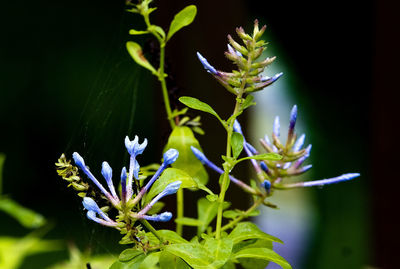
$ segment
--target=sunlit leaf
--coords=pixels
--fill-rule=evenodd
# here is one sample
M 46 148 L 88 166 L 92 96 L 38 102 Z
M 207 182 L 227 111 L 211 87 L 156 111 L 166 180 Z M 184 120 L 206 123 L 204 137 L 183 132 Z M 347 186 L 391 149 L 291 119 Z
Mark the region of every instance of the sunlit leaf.
M 158 269 L 158 266 L 155 266 L 158 264 L 160 256 L 160 252 L 154 252 L 149 254 L 148 254 L 142 262 L 139 267 L 139 269 Z
M 276 153 L 264 153 L 266 154 L 262 154 L 246 157 L 242 158 L 236 161 L 239 162 L 246 160 L 252 159 L 259 160 L 263 160 L 278 161 L 282 159 L 282 156 Z
M 204 246 L 213 256 L 213 261 L 212 265 L 217 268 L 218 268 L 225 264 L 228 260 L 231 254 L 233 245 L 233 241 L 231 239 L 227 238 L 217 239 L 210 237 L 205 240 Z
M 177 149 L 179 152 L 179 157 L 172 165 L 173 168 L 177 168 L 183 170 L 188 174 L 196 181 L 204 185 L 207 184 L 208 179 L 208 175 L 204 167 L 200 161 L 196 158 L 192 151 L 190 147 L 192 146 L 197 148 L 201 150 L 200 144 L 189 127 L 185 126 L 176 126 L 173 130 L 168 140 L 168 142 L 164 150 L 164 152 L 171 148 Z
M 146 257 L 143 253 L 135 257 L 131 260 L 127 262 L 117 261 L 111 265 L 110 269 L 139 269 L 139 267 L 142 262 L 145 258 Z
M 130 35 L 141 35 L 149 33 L 148 31 L 141 31 L 133 29 L 130 29 L 129 32 Z
M 183 238 L 176 233 L 175 231 L 169 230 L 157 230 L 158 234 L 163 238 L 163 240 L 167 241 L 170 243 L 188 243 L 188 241 Z M 154 244 L 159 244 L 159 240 L 153 234 L 149 232 L 150 233 L 146 233 L 146 235 L 149 239 L 150 241 L 156 243 Z
M 203 222 L 197 219 L 185 217 L 181 217 L 183 218 L 179 218 L 175 219 L 175 221 L 177 224 L 181 224 L 187 226 L 200 226 L 204 224 Z
M 190 268 L 181 258 L 170 253 L 166 251 L 162 251 L 160 257 L 159 261 L 160 267 L 162 269 L 190 269 Z
M 200 198 L 197 203 L 197 205 L 198 219 L 204 224 L 199 226 L 198 227 L 198 234 L 200 234 L 206 230 L 208 226 L 215 217 L 216 217 L 218 209 L 218 203 L 216 202 L 210 202 L 208 199 L 204 198 Z
M 167 41 L 168 40 L 178 31 L 182 28 L 191 24 L 195 17 L 197 12 L 197 8 L 193 5 L 189 5 L 182 10 L 178 13 L 175 16 L 172 22 L 171 23 L 167 37 Z
M 181 258 L 191 266 L 191 267 L 200 269 L 213 269 L 217 267 L 212 266 L 213 259 L 212 258 L 212 254 L 203 246 L 199 244 L 193 243 L 185 243 L 183 244 L 176 244 L 165 246 L 165 250 Z
M 20 205 L 14 201 L 8 198 L 1 198 L 0 196 L 0 210 L 5 212 L 14 218 L 22 225 L 25 227 L 30 228 L 37 228 L 43 226 L 46 222 L 45 218 L 41 215 L 31 210 Z
M 242 250 L 241 250 L 236 253 L 232 254 L 231 259 L 248 258 L 265 260 L 273 262 L 279 265 L 284 269 L 290 269 L 292 268 L 290 264 L 284 259 L 279 255 L 272 250 L 268 248 L 247 248 Z
M 180 188 L 197 188 L 197 183 L 193 180 L 194 179 L 185 172 L 179 169 L 173 168 L 167 168 L 162 174 L 158 180 L 156 180 L 150 190 L 146 196 L 146 201 L 150 201 L 152 198 L 165 189 L 166 186 L 171 183 L 176 181 L 180 181 L 182 182 Z
M 129 248 L 131 249 L 126 249 L 120 253 L 119 257 L 119 261 L 124 262 L 126 262 L 131 260 L 141 254 L 143 254 L 143 251 L 135 249 Z

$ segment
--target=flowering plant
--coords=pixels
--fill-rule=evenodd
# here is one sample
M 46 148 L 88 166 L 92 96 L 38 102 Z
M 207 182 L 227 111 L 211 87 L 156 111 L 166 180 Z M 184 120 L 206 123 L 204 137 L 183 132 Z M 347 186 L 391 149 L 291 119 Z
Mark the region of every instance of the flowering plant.
M 152 0 L 143 0 L 136 3 L 128 3 L 128 11 L 142 16 L 147 27 L 143 30 L 131 29 L 129 33 L 133 35 L 151 34 L 159 42 L 159 67 L 155 67 L 146 58 L 139 43 L 127 41 L 127 50 L 135 62 L 152 73 L 160 82 L 168 122 L 172 130 L 164 150 L 163 161 L 157 168 L 151 167 L 140 168 L 137 158 L 147 146 L 147 140 L 140 144 L 137 137 L 132 141 L 126 136 L 125 145 L 130 156 L 129 169 L 122 168 L 119 191 L 116 190 L 112 178 L 112 168 L 104 161 L 101 172 L 107 183 L 108 191 L 94 176 L 78 153 L 73 153 L 75 167 L 62 155 L 57 164 L 58 172 L 83 198 L 83 205 L 87 212 L 87 217 L 97 223 L 117 229 L 124 235 L 120 243 L 131 245 L 120 256 L 111 268 L 235 268 L 237 263 L 246 268 L 265 268 L 269 262 L 277 263 L 283 268 L 292 268 L 286 260 L 273 251 L 272 244 L 281 240 L 262 231 L 254 224 L 244 220 L 259 213 L 258 207 L 263 205 L 268 207 L 277 208 L 269 200 L 276 190 L 325 185 L 352 179 L 360 175 L 351 173 L 332 178 L 313 181 L 289 183 L 287 179 L 304 173 L 312 167 L 304 164 L 311 151 L 311 145 L 304 148 L 305 135 L 297 136 L 295 129 L 297 117 L 297 105 L 293 106 L 286 142 L 281 141 L 279 116 L 275 118 L 271 139 L 267 136 L 259 141 L 266 153 L 261 153 L 245 139 L 238 117 L 247 109 L 256 104 L 251 93 L 265 89 L 282 77 L 282 72 L 269 77 L 264 75 L 265 68 L 274 62 L 275 57 L 263 59 L 266 43 L 261 38 L 267 27 L 260 27 L 256 19 L 252 34 L 246 33 L 242 27 L 235 29 L 241 42 L 237 42 L 229 35 L 226 56 L 238 68 L 230 72 L 223 72 L 213 67 L 202 54 L 197 53 L 198 58 L 206 71 L 234 96 L 235 106 L 230 118 L 224 119 L 208 104 L 192 97 L 180 97 L 179 101 L 188 107 L 181 110 L 171 108 L 165 73 L 165 48 L 174 34 L 194 20 L 197 10 L 192 4 L 176 14 L 167 33 L 161 27 L 150 23 L 150 14 L 156 9 L 149 6 Z M 189 108 L 207 113 L 216 118 L 226 132 L 226 151 L 222 156 L 223 163 L 219 166 L 207 158 L 193 132 L 202 133 L 199 116 L 191 120 L 186 114 Z M 177 193 L 176 231 L 155 229 L 148 221 L 168 221 L 173 217 L 170 212 L 158 213 L 162 208 L 161 197 Z M 228 209 L 230 204 L 225 198 L 231 181 L 251 196 L 253 203 L 247 210 Z M 184 188 L 204 191 L 207 195 L 197 200 L 198 218 L 184 217 Z M 233 176 L 232 172 L 237 163 L 250 162 L 257 176 L 257 180 L 242 180 Z M 207 188 L 208 175 L 204 167 L 208 167 L 220 174 L 218 194 Z M 193 238 L 182 238 L 184 226 L 197 226 L 197 233 Z M 80 171 L 100 190 L 100 194 L 87 183 Z M 117 214 L 110 211 L 110 207 L 116 208 Z

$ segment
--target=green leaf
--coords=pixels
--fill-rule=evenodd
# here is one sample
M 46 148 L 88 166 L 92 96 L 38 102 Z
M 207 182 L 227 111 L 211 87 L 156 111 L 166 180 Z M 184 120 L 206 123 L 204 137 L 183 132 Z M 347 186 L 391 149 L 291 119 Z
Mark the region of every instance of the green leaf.
M 185 217 L 181 217 L 183 218 L 179 218 L 175 219 L 175 221 L 177 224 L 181 224 L 187 226 L 200 226 L 205 224 L 201 221 L 197 219 Z
M 240 214 L 242 213 L 234 210 L 226 210 L 228 211 L 224 211 L 223 216 L 223 217 L 231 219 L 233 219 L 243 214 Z
M 279 255 L 272 250 L 268 248 L 248 248 L 241 250 L 236 253 L 232 254 L 231 259 L 248 258 L 256 259 L 260 259 L 264 260 L 271 261 L 279 265 L 284 269 L 290 269 L 292 268 L 288 262 Z
M 41 215 L 31 210 L 20 205 L 14 201 L 8 198 L 0 198 L 0 210 L 5 212 L 14 218 L 22 225 L 27 228 L 37 228 L 43 226 L 46 222 L 45 218 Z
M 210 237 L 205 240 L 204 246 L 213 256 L 213 261 L 212 265 L 217 268 L 218 268 L 224 265 L 228 260 L 231 254 L 233 245 L 233 241 L 231 239 L 227 238 L 219 239 L 219 240 Z
M 238 163 L 242 161 L 252 159 L 259 160 L 263 160 L 278 161 L 282 159 L 282 156 L 276 153 L 264 153 L 266 154 L 262 154 L 246 157 L 242 158 L 236 161 L 236 163 Z
M 164 30 L 160 27 L 155 25 L 151 25 L 148 29 L 150 32 L 154 32 L 160 35 L 163 40 L 165 38 L 165 34 Z
M 155 69 L 148 61 L 144 56 L 142 50 L 141 46 L 139 44 L 132 41 L 130 41 L 126 43 L 126 47 L 130 55 L 134 60 L 136 63 L 147 69 L 153 73 L 151 74 L 157 75 L 157 71 Z
M 195 181 L 204 185 L 207 184 L 208 179 L 208 175 L 204 167 L 200 161 L 196 158 L 192 151 L 190 147 L 192 146 L 197 148 L 197 149 L 201 150 L 200 144 L 189 127 L 185 126 L 176 126 L 173 130 L 169 138 L 166 146 L 164 152 L 171 148 L 174 148 L 179 151 L 179 157 L 172 165 L 172 167 L 180 169 L 184 171 L 192 177 Z M 204 189 L 203 187 L 199 186 L 200 187 Z
M 160 252 L 154 252 L 149 254 L 148 254 L 142 262 L 139 267 L 139 269 L 158 269 L 158 266 L 155 266 L 158 264 L 160 256 Z
M 148 202 L 155 196 L 165 189 L 166 186 L 171 183 L 176 181 L 180 181 L 182 182 L 180 186 L 180 188 L 197 188 L 198 186 L 191 176 L 190 176 L 185 172 L 179 169 L 173 168 L 167 168 L 162 174 L 158 180 L 156 180 L 150 190 L 146 196 L 146 202 Z
M 229 235 L 228 238 L 232 239 L 234 243 L 235 244 L 241 241 L 249 239 L 262 239 L 269 240 L 275 242 L 283 243 L 281 240 L 273 236 L 267 234 L 260 230 L 254 223 L 248 222 L 242 222 L 237 225 Z
M 220 268 L 222 269 L 236 269 L 236 267 L 234 263 L 229 261 Z
M 190 269 L 190 268 L 181 258 L 170 253 L 166 251 L 162 251 L 160 257 L 159 262 L 161 269 Z
M 128 248 L 130 249 L 126 249 L 120 253 L 119 257 L 119 261 L 124 262 L 125 262 L 129 261 L 143 253 L 143 251 L 136 249 Z
M 151 215 L 156 214 L 162 210 L 162 209 L 165 205 L 165 203 L 163 202 L 156 202 L 152 207 L 147 213 L 147 215 Z
M 199 110 L 204 112 L 209 113 L 213 115 L 218 118 L 219 121 L 222 122 L 221 118 L 219 116 L 212 107 L 205 103 L 197 99 L 192 97 L 188 97 L 184 96 L 185 97 L 180 97 L 179 100 L 181 102 L 187 106 L 193 109 Z
M 168 40 L 178 31 L 182 28 L 192 23 L 196 15 L 197 11 L 197 9 L 195 5 L 189 5 L 182 10 L 178 13 L 175 16 L 172 22 L 171 23 L 167 37 L 167 41 Z
M 150 32 L 146 31 L 139 31 L 134 29 L 130 29 L 129 32 L 130 35 L 140 35 L 147 34 Z
M 255 101 L 254 103 L 253 101 L 254 97 L 251 95 L 247 95 L 242 105 L 242 109 L 244 110 L 253 105 L 256 105 Z
M 231 145 L 233 154 L 233 158 L 235 159 L 239 156 L 243 149 L 243 144 L 244 140 L 243 136 L 239 133 L 235 132 L 232 133 L 231 141 Z
M 171 230 L 157 230 L 158 233 L 162 238 L 170 243 L 174 243 L 172 244 L 179 243 L 185 243 L 189 242 L 180 236 L 175 232 Z M 159 240 L 150 232 L 148 233 L 146 233 L 146 235 L 149 239 L 150 241 L 156 243 L 154 244 L 159 244 Z
M 199 235 L 205 231 L 212 220 L 216 217 L 218 209 L 218 203 L 216 202 L 210 202 L 208 199 L 204 198 L 200 198 L 197 203 L 197 205 L 198 219 L 204 224 L 200 226 L 198 226 L 197 234 Z
M 193 243 L 185 243 L 183 244 L 177 244 L 169 245 L 165 247 L 165 251 L 166 251 L 181 258 L 186 262 L 192 267 L 196 269 L 214 269 L 217 267 L 212 266 L 212 254 L 203 246 L 199 244 Z
M 146 257 L 143 253 L 135 257 L 131 260 L 127 262 L 116 261 L 115 263 L 111 265 L 110 269 L 139 269 L 139 267 L 142 262 L 145 258 Z
M 251 239 L 250 240 L 242 241 L 239 243 L 235 244 L 233 251 L 235 253 L 244 249 L 249 248 L 268 248 L 272 250 L 273 246 L 273 242 L 269 240 L 265 240 Z M 246 269 L 263 269 L 267 267 L 269 263 L 270 262 L 265 260 L 259 259 L 243 258 L 239 258 L 241 259 L 238 259 L 241 265 Z

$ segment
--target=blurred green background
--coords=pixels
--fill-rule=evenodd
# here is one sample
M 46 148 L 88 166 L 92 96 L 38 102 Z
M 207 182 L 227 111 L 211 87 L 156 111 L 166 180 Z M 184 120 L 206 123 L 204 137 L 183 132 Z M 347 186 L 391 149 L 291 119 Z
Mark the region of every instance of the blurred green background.
M 391 14 L 391 8 L 376 1 L 337 1 L 333 2 L 309 1 L 188 1 L 154 1 L 159 8 L 153 15 L 153 21 L 166 28 L 176 12 L 189 4 L 198 5 L 198 16 L 193 24 L 175 36 L 167 49 L 168 72 L 172 77 L 176 96 L 189 95 L 205 100 L 226 117 L 232 109 L 232 96 L 208 76 L 196 59 L 195 52 L 199 51 L 215 66 L 223 70 L 232 68 L 223 55 L 226 45 L 226 35 L 241 25 L 249 30 L 255 17 L 268 26 L 265 37 L 272 42 L 270 56 L 276 55 L 279 68 L 286 74 L 281 81 L 290 88 L 286 90 L 290 101 L 299 104 L 301 119 L 307 129 L 308 141 L 313 144 L 313 179 L 325 178 L 347 172 L 360 172 L 363 176 L 354 182 L 305 191 L 312 203 L 314 219 L 301 261 L 292 261 L 300 268 L 367 268 L 373 266 L 392 269 L 392 251 L 395 240 L 383 241 L 387 234 L 396 237 L 394 226 L 388 225 L 382 219 L 392 211 L 393 191 L 376 187 L 374 176 L 384 175 L 385 165 L 375 168 L 376 154 L 387 154 L 386 146 L 372 140 L 385 137 L 387 123 L 393 123 L 395 113 L 390 114 L 394 100 L 389 83 L 386 88 L 377 87 L 384 75 L 375 64 L 391 64 L 378 48 L 384 48 L 377 40 L 388 43 L 393 41 L 382 37 L 393 24 L 384 14 Z M 119 234 L 87 221 L 80 201 L 56 174 L 54 164 L 60 154 L 80 151 L 93 171 L 100 170 L 100 163 L 106 159 L 114 168 L 126 161 L 123 140 L 126 134 L 149 138 L 150 143 L 140 161 L 143 165 L 159 160 L 169 132 L 159 88 L 149 73 L 135 66 L 125 49 L 125 42 L 132 39 L 127 30 L 143 26 L 141 18 L 125 12 L 123 1 L 73 1 L 64 2 L 44 1 L 16 1 L 3 4 L 1 20 L 0 67 L 0 149 L 7 157 L 4 169 L 4 192 L 20 203 L 42 214 L 56 225 L 45 238 L 68 240 L 83 248 L 90 247 L 94 253 L 116 253 L 123 248 L 117 245 Z M 223 149 L 223 130 L 211 119 L 202 114 L 206 135 L 198 138 L 211 159 L 217 161 Z M 68 257 L 67 250 L 30 257 L 21 268 L 42 268 Z M 0 211 L 0 235 L 25 235 L 27 231 Z M 245 208 L 240 191 L 233 189 L 230 196 L 235 206 Z M 148 52 L 152 44 L 145 38 L 138 38 Z M 187 204 L 188 215 L 195 215 L 191 207 Z M 265 115 L 266 123 L 275 115 Z M 244 115 L 244 119 L 251 118 L 251 112 Z M 291 104 L 285 110 L 288 116 Z M 255 142 L 257 137 L 248 134 Z

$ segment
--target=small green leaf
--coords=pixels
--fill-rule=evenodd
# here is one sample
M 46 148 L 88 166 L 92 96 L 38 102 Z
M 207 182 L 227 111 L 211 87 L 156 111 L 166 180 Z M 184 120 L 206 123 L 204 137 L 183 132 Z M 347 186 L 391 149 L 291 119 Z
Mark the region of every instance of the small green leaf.
M 156 265 L 158 264 L 160 256 L 160 252 L 154 252 L 149 254 L 148 254 L 142 262 L 139 267 L 139 269 L 158 269 L 158 267 Z
M 175 219 L 175 221 L 177 224 L 181 224 L 187 226 L 200 226 L 204 224 L 203 222 L 197 219 L 185 217 L 181 217 L 183 218 L 179 218 Z
M 155 182 L 146 196 L 146 201 L 149 202 L 152 198 L 165 189 L 166 186 L 171 183 L 176 181 L 180 181 L 182 182 L 180 186 L 180 188 L 197 188 L 198 186 L 196 182 L 185 172 L 179 169 L 173 168 L 167 168 L 162 174 L 159 179 L 155 181 Z
M 213 256 L 213 261 L 212 265 L 217 268 L 218 268 L 225 264 L 228 260 L 230 256 L 232 251 L 233 243 L 231 239 L 227 238 L 217 239 L 210 237 L 205 240 L 204 246 Z
M 155 32 L 161 36 L 163 40 L 165 38 L 165 34 L 164 30 L 160 27 L 155 25 L 152 25 L 147 29 L 151 32 Z
M 209 113 L 213 115 L 218 118 L 218 120 L 222 122 L 221 118 L 219 116 L 212 107 L 205 103 L 197 99 L 192 97 L 188 97 L 184 96 L 185 97 L 180 97 L 179 100 L 181 102 L 187 106 L 193 109 L 199 110 L 204 112 Z
M 239 133 L 235 132 L 232 133 L 231 141 L 231 145 L 233 154 L 233 158 L 235 159 L 239 156 L 243 149 L 243 144 L 244 140 L 243 136 Z
M 291 265 L 284 259 L 279 255 L 272 250 L 268 248 L 248 248 L 241 250 L 236 253 L 232 254 L 231 259 L 248 258 L 257 259 L 261 259 L 274 262 L 275 263 L 279 265 L 284 269 L 292 269 Z
M 256 105 L 255 101 L 254 103 L 253 101 L 254 97 L 251 95 L 247 95 L 242 105 L 242 109 L 244 110 L 253 105 Z
M 199 226 L 198 227 L 198 232 L 197 230 L 198 235 L 199 235 L 206 230 L 208 226 L 215 217 L 216 217 L 218 209 L 218 203 L 214 202 L 211 202 L 205 198 L 200 198 L 197 203 L 197 205 L 198 219 L 203 222 L 203 225 Z
M 211 195 L 207 195 L 206 198 L 207 200 L 211 202 L 215 202 L 218 198 L 218 195 L 214 194 L 209 194 Z
M 243 214 L 241 214 L 241 213 L 234 210 L 226 210 L 228 211 L 224 211 L 223 216 L 224 217 L 226 218 L 233 219 Z
M 212 264 L 213 260 L 212 259 L 212 254 L 203 246 L 199 244 L 193 243 L 186 243 L 182 244 L 167 245 L 164 250 L 181 258 L 186 262 L 192 267 L 197 269 L 216 269 Z
M 173 130 L 169 138 L 166 146 L 164 152 L 171 148 L 173 148 L 179 151 L 179 157 L 172 165 L 172 167 L 180 169 L 184 171 L 194 179 L 197 183 L 206 184 L 208 180 L 208 176 L 207 172 L 201 162 L 196 158 L 191 149 L 191 146 L 195 147 L 200 150 L 201 150 L 200 144 L 189 127 L 185 126 L 176 126 Z M 201 188 L 206 191 L 208 191 L 201 186 L 197 187 Z
M 160 257 L 159 261 L 160 265 L 160 269 L 190 269 L 190 268 L 181 258 L 170 253 L 166 251 L 162 251 Z
M 1 198 L 0 196 L 0 210 L 5 212 L 14 218 L 22 225 L 27 228 L 37 228 L 43 226 L 46 222 L 45 218 L 41 215 L 31 210 L 20 205 L 16 202 L 8 198 Z
M 283 243 L 281 240 L 273 236 L 267 234 L 260 230 L 254 223 L 248 222 L 242 222 L 237 225 L 229 235 L 228 238 L 232 239 L 235 244 L 241 241 L 249 239 L 262 239 L 269 240 L 275 242 Z
M 153 73 L 151 74 L 157 75 L 157 71 L 155 69 L 148 61 L 144 56 L 142 50 L 141 46 L 139 44 L 132 41 L 130 41 L 126 43 L 126 47 L 130 55 L 134 60 L 136 63 L 149 70 Z
M 124 262 L 130 261 L 131 260 L 141 254 L 143 254 L 143 251 L 135 249 L 129 248 L 130 249 L 126 249 L 120 253 L 119 257 L 119 261 Z
M 196 15 L 197 11 L 197 9 L 195 5 L 189 5 L 182 10 L 178 13 L 175 16 L 172 22 L 171 23 L 167 37 L 167 41 L 168 40 L 178 31 L 182 28 L 192 23 Z
M 147 34 L 150 32 L 146 31 L 139 31 L 134 29 L 130 29 L 132 30 L 129 30 L 129 34 L 132 35 L 140 35 Z
M 253 217 L 260 215 L 260 210 L 255 210 L 251 211 L 248 215 L 248 216 Z
M 278 161 L 282 159 L 282 156 L 276 153 L 264 153 L 266 154 L 262 154 L 246 157 L 242 158 L 236 161 L 236 163 L 246 160 L 252 159 L 259 160 L 263 160 Z
M 273 246 L 273 245 L 272 241 L 268 240 L 251 239 L 249 240 L 242 241 L 239 243 L 235 244 L 234 248 L 233 249 L 233 253 L 235 253 L 244 249 L 249 248 L 268 248 L 272 250 Z M 269 263 L 270 262 L 265 260 L 259 259 L 245 258 L 241 258 L 239 259 L 238 259 L 243 268 L 248 269 L 263 269 L 267 267 Z

